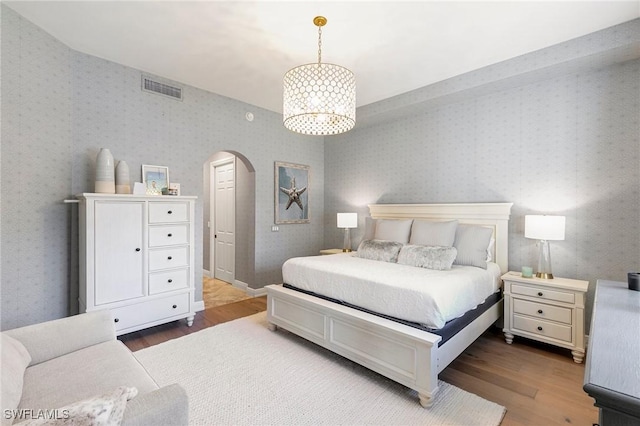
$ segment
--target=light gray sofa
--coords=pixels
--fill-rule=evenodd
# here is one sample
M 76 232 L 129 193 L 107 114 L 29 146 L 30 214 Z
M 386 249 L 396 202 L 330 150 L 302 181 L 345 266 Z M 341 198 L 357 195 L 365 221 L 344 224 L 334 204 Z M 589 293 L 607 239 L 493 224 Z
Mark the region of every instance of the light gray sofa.
M 188 421 L 188 401 L 186 393 L 182 387 L 175 384 L 160 388 L 124 344 L 116 339 L 112 318 L 109 311 L 96 311 L 2 332 L 2 420 L 2 425 L 22 422 L 13 415 L 8 415 L 6 410 L 52 410 L 59 409 L 79 401 L 109 393 L 122 386 L 136 387 L 138 394 L 123 405 L 122 425 L 186 425 Z

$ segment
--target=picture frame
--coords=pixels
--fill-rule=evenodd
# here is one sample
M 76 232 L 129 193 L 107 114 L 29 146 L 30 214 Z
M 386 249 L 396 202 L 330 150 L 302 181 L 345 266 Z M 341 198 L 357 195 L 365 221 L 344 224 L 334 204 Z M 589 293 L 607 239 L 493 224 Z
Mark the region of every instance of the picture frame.
M 275 179 L 274 183 L 275 191 L 275 224 L 299 224 L 310 223 L 309 197 L 310 193 L 310 166 L 284 162 L 275 162 Z
M 142 165 L 142 180 L 146 190 L 146 195 L 162 195 L 167 193 L 169 186 L 169 170 L 167 166 L 147 165 Z

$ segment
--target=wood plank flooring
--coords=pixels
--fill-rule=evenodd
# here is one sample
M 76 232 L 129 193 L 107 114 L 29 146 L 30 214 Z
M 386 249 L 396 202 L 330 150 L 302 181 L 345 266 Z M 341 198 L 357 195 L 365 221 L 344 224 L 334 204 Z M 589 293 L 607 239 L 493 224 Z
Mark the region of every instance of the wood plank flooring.
M 574 364 L 570 351 L 516 337 L 512 345 L 507 345 L 500 330 L 493 328 L 486 332 L 446 369 L 439 375 L 442 380 L 508 408 L 501 426 L 542 425 L 591 425 L 598 422 L 598 414 L 591 398 L 582 390 L 584 371 L 584 364 Z M 266 310 L 266 296 L 211 308 L 198 312 L 192 327 L 187 327 L 185 321 L 177 321 L 118 337 L 133 351 L 134 351 L 219 324 Z

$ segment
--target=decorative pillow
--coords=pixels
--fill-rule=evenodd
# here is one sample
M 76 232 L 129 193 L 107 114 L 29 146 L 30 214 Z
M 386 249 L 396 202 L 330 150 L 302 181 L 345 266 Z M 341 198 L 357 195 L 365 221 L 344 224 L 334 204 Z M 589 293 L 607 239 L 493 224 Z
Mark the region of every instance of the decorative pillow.
M 438 270 L 450 270 L 457 254 L 456 247 L 433 246 L 410 245 L 404 245 L 399 252 L 397 263 L 406 265 Z
M 49 410 L 56 413 L 57 418 L 53 419 L 38 418 L 21 422 L 20 425 L 27 426 L 45 425 L 52 426 L 115 426 L 121 424 L 126 406 L 127 401 L 135 397 L 139 393 L 135 387 L 130 387 L 120 386 L 110 393 L 80 401 L 63 407 L 56 410 Z
M 374 237 L 375 240 L 395 241 L 404 244 L 408 243 L 413 219 L 403 220 L 399 220 L 379 219 L 376 223 L 376 227 Z
M 377 222 L 377 220 L 370 217 L 365 217 L 365 230 L 364 235 L 362 239 L 362 241 L 367 240 L 371 240 L 375 238 L 375 233 Z
M 359 246 L 357 252 L 357 257 L 374 260 L 389 262 L 393 263 L 397 262 L 399 252 L 403 245 L 403 244 L 394 241 L 372 240 L 363 240 Z
M 481 226 L 465 225 L 460 224 L 457 228 L 454 246 L 457 250 L 457 256 L 454 264 L 461 265 L 476 266 L 487 270 L 487 251 L 493 232 L 491 228 Z
M 487 254 L 486 261 L 489 262 L 493 261 L 493 253 L 495 249 L 495 239 L 492 237 L 490 240 L 489 246 L 487 248 Z
M 439 246 L 450 247 L 454 245 L 456 231 L 458 224 L 458 220 L 448 221 L 436 221 L 414 220 L 411 230 L 411 234 L 409 244 L 425 246 Z
M 9 410 L 16 409 L 21 399 L 23 387 L 24 374 L 32 358 L 22 343 L 4 333 L 0 333 L 1 364 L 2 368 L 1 381 L 1 393 L 2 409 Z M 4 414 L 2 417 L 2 424 L 12 424 L 12 419 L 5 419 Z

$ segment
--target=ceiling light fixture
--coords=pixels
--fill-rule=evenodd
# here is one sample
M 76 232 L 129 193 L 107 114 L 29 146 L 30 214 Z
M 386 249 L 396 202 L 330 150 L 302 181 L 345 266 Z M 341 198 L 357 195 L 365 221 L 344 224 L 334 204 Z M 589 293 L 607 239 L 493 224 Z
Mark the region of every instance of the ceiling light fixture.
M 348 69 L 338 65 L 321 62 L 321 43 L 322 28 L 327 22 L 326 17 L 316 16 L 313 21 L 318 28 L 318 63 L 305 64 L 291 69 L 284 75 L 283 110 L 283 123 L 286 128 L 295 132 L 310 135 L 333 135 L 347 132 L 355 126 L 356 99 L 354 74 Z

